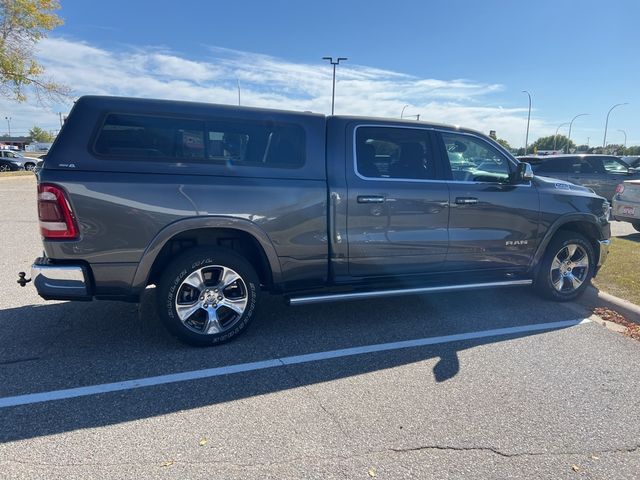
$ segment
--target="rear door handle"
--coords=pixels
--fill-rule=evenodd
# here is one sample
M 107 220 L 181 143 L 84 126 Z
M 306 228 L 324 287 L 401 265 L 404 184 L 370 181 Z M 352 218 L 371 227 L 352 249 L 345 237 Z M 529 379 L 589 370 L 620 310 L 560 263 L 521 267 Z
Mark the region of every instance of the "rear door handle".
M 385 197 L 381 196 L 357 196 L 357 202 L 360 203 L 364 204 L 377 203 L 382 203 L 385 201 Z
M 473 197 L 456 197 L 455 199 L 455 203 L 459 205 L 467 205 L 476 204 L 478 203 L 478 199 Z

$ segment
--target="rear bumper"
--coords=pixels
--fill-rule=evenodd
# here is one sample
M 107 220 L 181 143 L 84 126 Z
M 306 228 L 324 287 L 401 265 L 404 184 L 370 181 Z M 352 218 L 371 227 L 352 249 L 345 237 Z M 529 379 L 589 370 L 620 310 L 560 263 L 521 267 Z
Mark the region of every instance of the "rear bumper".
M 39 295 L 46 300 L 91 300 L 92 296 L 90 291 L 87 271 L 85 267 L 81 265 L 58 265 L 49 263 L 47 259 L 39 259 L 32 265 L 31 272 L 31 279 Z

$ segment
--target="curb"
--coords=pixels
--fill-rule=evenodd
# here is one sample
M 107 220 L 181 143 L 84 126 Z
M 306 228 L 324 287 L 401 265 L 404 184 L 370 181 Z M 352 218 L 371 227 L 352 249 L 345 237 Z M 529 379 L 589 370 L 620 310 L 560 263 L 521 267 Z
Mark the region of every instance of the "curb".
M 579 302 L 580 303 L 592 309 L 596 307 L 605 307 L 615 311 L 621 314 L 631 321 L 640 324 L 640 306 L 634 304 L 630 302 L 599 290 L 590 284 L 585 291 Z

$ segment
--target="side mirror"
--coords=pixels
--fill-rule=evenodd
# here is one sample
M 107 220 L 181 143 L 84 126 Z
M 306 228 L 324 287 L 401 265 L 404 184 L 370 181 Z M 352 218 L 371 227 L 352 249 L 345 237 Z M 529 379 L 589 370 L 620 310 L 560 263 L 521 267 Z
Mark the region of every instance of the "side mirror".
M 525 162 L 518 163 L 515 179 L 517 183 L 523 183 L 533 180 L 534 174 L 532 168 L 530 164 Z

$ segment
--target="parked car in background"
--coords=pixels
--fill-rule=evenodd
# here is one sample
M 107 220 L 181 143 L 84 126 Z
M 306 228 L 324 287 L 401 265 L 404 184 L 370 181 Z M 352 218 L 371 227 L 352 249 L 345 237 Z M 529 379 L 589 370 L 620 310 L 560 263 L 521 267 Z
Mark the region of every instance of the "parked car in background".
M 0 150 L 0 159 L 6 160 L 20 167 L 19 169 L 25 169 L 23 170 L 33 171 L 39 162 L 39 158 L 27 157 L 22 154 L 21 153 L 7 150 Z
M 611 155 L 584 154 L 580 155 L 532 156 L 520 157 L 520 161 L 530 163 L 534 171 L 538 175 L 563 180 L 592 189 L 598 194 L 610 200 L 614 195 L 618 184 L 628 179 L 640 179 L 640 172 L 630 166 L 619 158 Z
M 615 220 L 629 222 L 633 225 L 634 229 L 640 232 L 640 180 L 629 180 L 618 185 L 617 189 L 612 201 L 612 210 L 611 215 Z
M 12 159 L 0 157 L 0 172 L 19 171 L 25 169 L 20 161 L 15 161 Z

